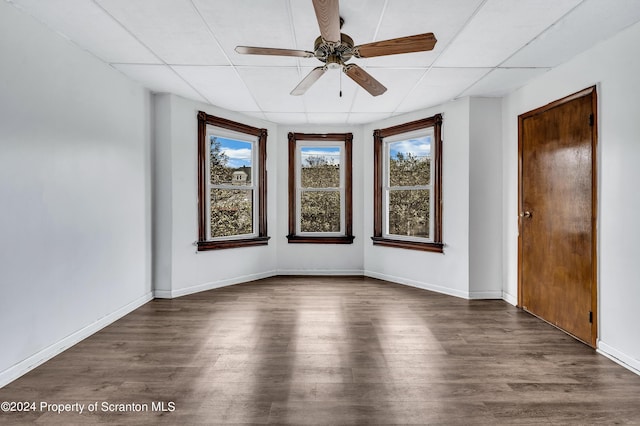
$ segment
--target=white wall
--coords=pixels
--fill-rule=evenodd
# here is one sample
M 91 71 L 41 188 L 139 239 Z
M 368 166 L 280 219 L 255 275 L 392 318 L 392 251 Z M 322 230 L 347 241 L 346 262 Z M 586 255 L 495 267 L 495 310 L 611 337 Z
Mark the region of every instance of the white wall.
M 494 298 L 502 298 L 502 176 L 502 107 L 500 98 L 470 98 L 469 172 L 469 297 L 481 299 Z
M 640 209 L 640 198 L 637 192 L 637 184 L 640 180 L 640 105 L 636 96 L 640 91 L 640 57 L 637 53 L 640 40 L 640 24 L 637 24 L 542 76 L 506 98 L 503 104 L 503 151 L 504 195 L 503 200 L 505 261 L 504 266 L 504 290 L 515 299 L 517 290 L 517 116 L 523 113 L 590 86 L 597 85 L 599 109 L 598 121 L 599 133 L 599 210 L 598 214 L 599 266 L 599 350 L 620 360 L 639 371 L 640 367 L 640 322 L 638 318 L 638 303 L 640 299 L 640 246 L 637 238 L 640 233 L 640 224 L 637 213 Z
M 157 198 L 156 224 L 155 228 L 157 233 L 154 245 L 155 296 L 160 297 L 173 297 L 274 275 L 276 267 L 275 239 L 277 235 L 276 215 L 276 201 L 279 188 L 276 182 L 278 149 L 276 125 L 226 110 L 188 100 L 174 95 L 155 95 L 155 150 L 156 168 L 154 172 Z M 268 132 L 267 147 L 267 205 L 268 235 L 272 237 L 267 246 L 259 246 L 197 252 L 194 242 L 198 239 L 197 204 L 197 114 L 199 110 L 259 128 L 266 128 Z
M 150 112 L 149 93 L 93 57 L 82 51 L 2 0 L 0 4 L 0 205 L 0 323 L 2 329 L 2 349 L 0 353 L 0 387 L 47 359 L 151 298 L 151 255 Z
M 377 123 L 365 126 L 365 139 L 372 142 L 363 145 L 363 149 L 360 154 L 364 160 L 364 203 L 367 213 L 364 217 L 365 244 L 364 249 L 365 275 L 411 285 L 461 297 L 469 297 L 469 121 L 469 99 L 465 98 L 441 106 L 396 117 Z M 410 121 L 432 116 L 438 113 L 443 113 L 442 137 L 443 141 L 443 238 L 445 245 L 444 254 L 401 249 L 372 245 L 373 217 L 371 211 L 373 204 L 373 156 L 372 135 L 374 129 L 384 128 Z
M 277 204 L 277 233 L 272 236 L 277 246 L 277 272 L 282 275 L 291 274 L 301 275 L 314 274 L 337 274 L 346 275 L 363 273 L 363 244 L 368 240 L 369 236 L 363 232 L 363 198 L 362 194 L 363 176 L 363 158 L 360 154 L 367 141 L 363 136 L 361 126 L 338 127 L 334 126 L 293 126 L 279 125 L 277 138 L 278 150 L 277 166 L 278 174 L 277 185 L 279 189 Z M 353 160 L 352 164 L 353 202 L 353 231 L 355 238 L 352 244 L 289 244 L 286 236 L 288 232 L 288 132 L 311 133 L 353 133 Z

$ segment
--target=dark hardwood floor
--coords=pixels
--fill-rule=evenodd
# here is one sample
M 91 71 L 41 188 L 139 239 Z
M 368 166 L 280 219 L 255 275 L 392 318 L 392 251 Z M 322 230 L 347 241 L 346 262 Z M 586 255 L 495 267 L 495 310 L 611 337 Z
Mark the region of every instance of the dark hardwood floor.
M 88 424 L 105 423 L 130 424 L 410 424 L 640 424 L 640 378 L 547 324 L 501 301 L 469 301 L 372 279 L 357 277 L 277 277 L 169 300 L 154 300 L 0 390 L 0 401 L 36 401 L 38 412 L 0 413 L 0 423 Z M 41 402 L 85 404 L 83 414 L 39 411 Z M 133 407 L 110 405 L 129 403 L 150 411 L 132 412 Z M 153 403 L 164 403 L 164 408 L 172 411 L 159 412 Z M 110 412 L 104 408 L 125 408 L 128 412 Z M 92 403 L 98 403 L 95 412 L 86 412 Z

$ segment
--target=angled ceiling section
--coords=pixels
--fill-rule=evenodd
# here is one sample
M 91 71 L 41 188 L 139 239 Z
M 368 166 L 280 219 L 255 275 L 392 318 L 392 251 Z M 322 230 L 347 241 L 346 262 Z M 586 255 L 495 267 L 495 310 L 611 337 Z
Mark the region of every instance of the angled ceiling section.
M 172 93 L 190 99 L 196 100 L 202 102 L 209 102 L 191 86 L 173 69 L 166 65 L 130 64 L 112 64 L 114 68 L 120 71 L 132 80 L 137 81 L 156 93 Z
M 469 87 L 489 73 L 492 68 L 432 68 L 425 75 L 412 89 L 402 101 L 396 110 L 399 114 L 440 104 L 459 97 L 462 88 Z

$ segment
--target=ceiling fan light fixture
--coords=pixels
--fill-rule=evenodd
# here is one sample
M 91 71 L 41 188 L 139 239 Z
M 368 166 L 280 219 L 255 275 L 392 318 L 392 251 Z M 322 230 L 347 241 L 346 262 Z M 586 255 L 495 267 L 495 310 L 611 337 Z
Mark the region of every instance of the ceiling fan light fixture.
M 343 64 L 343 61 L 340 56 L 339 56 L 335 54 L 330 54 L 326 59 L 326 67 L 329 69 L 337 69 L 342 68 Z

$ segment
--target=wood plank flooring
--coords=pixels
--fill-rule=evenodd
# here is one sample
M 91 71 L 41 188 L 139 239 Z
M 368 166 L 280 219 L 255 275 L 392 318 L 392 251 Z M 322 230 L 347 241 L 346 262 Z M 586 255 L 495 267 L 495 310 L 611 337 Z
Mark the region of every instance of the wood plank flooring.
M 621 367 L 544 322 L 501 301 L 469 301 L 368 278 L 356 277 L 276 277 L 169 300 L 154 300 L 0 390 L 0 401 L 20 401 L 85 404 L 85 413 L 58 413 L 45 411 L 0 413 L 0 424 L 40 423 L 45 424 L 332 424 L 510 424 L 640 424 L 640 377 Z M 109 412 L 120 404 L 136 403 L 143 412 Z M 175 402 L 175 411 L 157 411 L 160 401 L 167 410 Z M 99 403 L 95 412 L 86 412 L 91 403 Z

